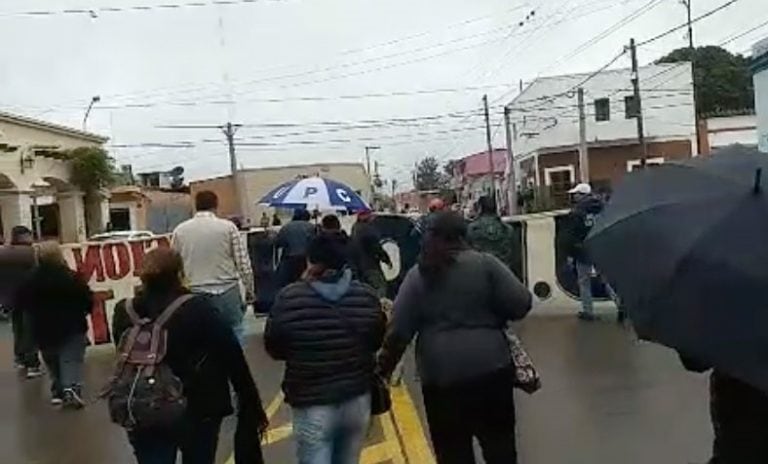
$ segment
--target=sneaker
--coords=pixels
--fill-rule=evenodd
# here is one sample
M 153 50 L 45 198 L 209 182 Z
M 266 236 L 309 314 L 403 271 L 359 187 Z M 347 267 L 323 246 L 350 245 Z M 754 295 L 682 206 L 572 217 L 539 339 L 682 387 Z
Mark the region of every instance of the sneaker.
M 595 321 L 597 317 L 593 314 L 582 311 L 578 313 L 578 319 L 585 321 Z
M 26 373 L 26 379 L 33 379 L 41 377 L 43 374 L 42 370 L 39 368 L 27 368 Z
M 85 404 L 83 400 L 80 396 L 76 389 L 70 388 L 64 389 L 63 406 L 64 408 L 78 410 L 84 408 Z
M 50 404 L 54 406 L 60 406 L 63 404 L 63 400 L 64 401 L 62 397 L 64 395 L 57 395 L 59 394 L 52 396 L 51 401 L 50 399 Z

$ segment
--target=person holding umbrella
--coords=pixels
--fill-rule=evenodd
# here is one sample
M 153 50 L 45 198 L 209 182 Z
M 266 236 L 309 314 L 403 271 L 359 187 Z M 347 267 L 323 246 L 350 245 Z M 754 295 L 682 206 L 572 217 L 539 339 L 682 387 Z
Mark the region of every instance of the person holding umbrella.
M 714 464 L 748 464 L 768 462 L 768 356 L 768 321 L 764 293 L 768 285 L 768 201 L 763 184 L 763 173 L 768 171 L 768 155 L 743 146 L 731 146 L 709 156 L 669 163 L 629 174 L 614 192 L 611 200 L 587 239 L 587 248 L 595 262 L 618 286 L 636 332 L 640 338 L 666 345 L 682 354 L 688 367 L 700 371 L 712 368 L 712 416 L 715 428 Z

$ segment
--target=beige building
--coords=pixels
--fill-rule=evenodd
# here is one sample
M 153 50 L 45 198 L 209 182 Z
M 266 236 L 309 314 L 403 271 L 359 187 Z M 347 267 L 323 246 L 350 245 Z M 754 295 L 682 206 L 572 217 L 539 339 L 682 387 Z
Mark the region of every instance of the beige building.
M 136 186 L 119 186 L 111 189 L 110 206 L 110 224 L 113 231 L 125 231 L 129 230 L 140 231 L 149 231 L 159 234 L 169 233 L 179 224 L 192 216 L 193 207 L 190 195 L 187 191 Z
M 311 176 L 318 175 L 344 183 L 359 193 L 369 202 L 371 196 L 370 179 L 361 163 L 318 163 L 318 164 L 275 167 L 242 170 L 237 173 L 241 192 L 239 203 L 236 193 L 237 188 L 232 181 L 232 176 L 225 176 L 191 182 L 190 187 L 192 198 L 199 192 L 207 190 L 215 192 L 219 197 L 219 214 L 226 217 L 233 216 L 242 216 L 245 224 L 254 226 L 258 225 L 263 212 L 271 213 L 271 209 L 257 202 L 271 190 L 284 183 L 303 176 Z
M 26 117 L 0 112 L 0 229 L 5 237 L 9 237 L 11 229 L 18 225 L 24 225 L 34 230 L 33 217 L 35 210 L 40 213 L 41 232 L 44 238 L 58 239 L 63 242 L 76 242 L 86 240 L 87 229 L 96 232 L 103 230 L 109 215 L 106 195 L 87 205 L 83 202 L 83 194 L 70 181 L 69 163 L 45 155 L 54 152 L 82 147 L 97 147 L 108 141 L 106 137 Z M 86 228 L 86 216 L 89 222 Z

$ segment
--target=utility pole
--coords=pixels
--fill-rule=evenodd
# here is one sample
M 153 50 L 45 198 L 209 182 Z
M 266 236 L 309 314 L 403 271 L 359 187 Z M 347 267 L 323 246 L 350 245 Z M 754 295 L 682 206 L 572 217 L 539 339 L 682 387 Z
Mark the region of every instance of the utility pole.
M 694 108 L 695 133 L 696 137 L 696 154 L 701 154 L 701 140 L 700 127 L 698 113 L 698 98 L 696 78 L 696 69 L 695 50 L 693 33 L 691 0 L 681 0 L 687 11 L 687 31 L 689 47 L 689 53 L 691 62 Z
M 507 178 L 507 190 L 508 210 L 510 215 L 515 215 L 517 211 L 517 191 L 516 168 L 512 146 L 513 138 L 510 113 L 511 115 L 511 110 L 508 106 L 504 106 L 504 119 L 506 132 L 507 166 L 508 173 Z
M 239 127 L 238 125 L 234 125 L 230 122 L 227 122 L 221 129 L 227 139 L 230 165 L 230 170 L 235 192 L 235 207 L 241 216 L 245 216 L 245 212 L 243 210 L 243 194 L 242 183 L 240 179 L 236 152 L 234 138 L 236 132 Z
M 487 95 L 483 95 L 483 101 L 486 131 L 486 138 L 488 154 L 488 159 L 490 179 L 491 195 L 492 201 L 496 202 L 495 173 L 493 159 L 493 151 L 489 108 Z
M 633 92 L 634 108 L 633 107 L 634 117 L 636 118 L 638 142 L 640 146 L 641 152 L 640 164 L 641 168 L 645 168 L 648 156 L 648 151 L 644 131 L 644 125 L 640 87 L 638 66 L 636 44 L 635 39 L 631 38 L 629 47 L 631 55 L 632 71 L 632 75 L 631 80 L 633 88 Z
M 580 86 L 577 91 L 579 119 L 579 181 L 582 183 L 589 183 L 589 165 L 587 139 L 586 128 L 586 120 L 584 96 L 584 89 Z
M 365 146 L 366 170 L 368 177 L 370 190 L 372 197 L 375 191 L 375 188 L 373 180 L 374 179 L 373 174 L 371 168 L 371 161 L 370 152 L 381 148 L 378 146 Z

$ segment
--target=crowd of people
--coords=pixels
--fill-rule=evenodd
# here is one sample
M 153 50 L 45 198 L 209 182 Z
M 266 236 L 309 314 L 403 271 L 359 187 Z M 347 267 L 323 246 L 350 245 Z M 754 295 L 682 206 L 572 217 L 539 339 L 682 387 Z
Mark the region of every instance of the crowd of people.
M 381 266 L 392 266 L 370 212 L 361 212 L 349 235 L 335 214 L 314 221 L 306 210 L 296 209 L 292 220 L 280 228 L 274 242 L 280 254 L 276 275 L 280 289 L 265 321 L 264 344 L 268 355 L 286 363 L 282 388 L 291 414 L 299 464 L 358 464 L 373 416 L 389 409 L 386 385 L 415 337 L 415 355 L 430 435 L 438 464 L 475 463 L 473 442 L 476 438 L 487 464 L 517 463 L 514 389 L 522 384 L 511 322 L 524 318 L 532 308 L 532 295 L 511 269 L 515 247 L 510 226 L 500 219 L 493 198 L 481 197 L 472 223 L 437 200 L 413 229 L 422 236 L 418 263 L 407 272 L 393 303 L 387 299 L 387 283 Z M 246 308 L 255 298 L 254 278 L 247 248 L 235 223 L 217 216 L 218 198 L 211 192 L 199 192 L 195 199 L 197 213 L 174 230 L 170 247 L 147 252 L 139 272 L 141 286 L 135 296 L 118 302 L 111 324 L 118 354 L 114 375 L 104 392 L 112 420 L 124 427 L 138 464 L 172 464 L 180 452 L 185 464 L 214 464 L 223 418 L 236 414 L 235 463 L 262 464 L 261 442 L 269 421 L 244 353 Z M 12 298 L 0 303 L 12 308 L 15 361 L 29 379 L 41 376 L 39 352 L 51 380 L 51 403 L 70 409 L 83 408 L 83 364 L 86 345 L 87 319 L 94 298 L 86 282 L 69 268 L 57 243 L 34 243 L 30 229 L 16 227 L 11 242 L 15 249 L 31 248 L 35 266 L 21 278 Z M 768 461 L 768 401 L 764 393 L 716 370 L 712 378 L 712 413 L 716 437 L 713 464 L 748 464 Z M 574 204 L 560 246 L 578 278 L 583 320 L 595 320 L 591 284 L 596 271 L 583 244 L 603 204 L 586 183 L 572 189 Z M 696 372 L 713 367 L 681 354 L 685 367 Z M 608 290 L 625 318 L 620 300 L 605 281 Z

